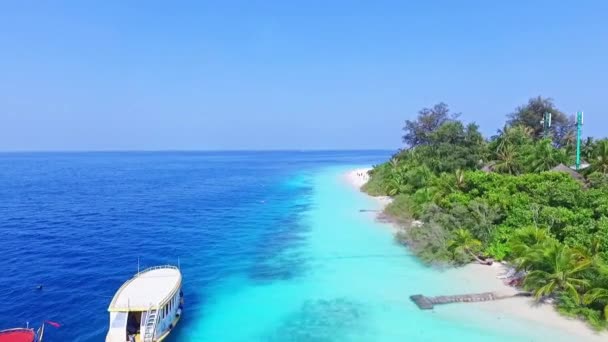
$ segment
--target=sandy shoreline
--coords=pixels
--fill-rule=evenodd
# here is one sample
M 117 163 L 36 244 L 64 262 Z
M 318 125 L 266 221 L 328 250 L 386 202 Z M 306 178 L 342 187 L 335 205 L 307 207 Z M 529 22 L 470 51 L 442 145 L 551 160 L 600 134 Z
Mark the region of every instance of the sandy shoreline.
M 463 304 L 483 311 L 491 318 L 499 319 L 509 317 L 520 319 L 537 324 L 542 327 L 560 331 L 572 336 L 577 337 L 585 341 L 607 341 L 608 333 L 604 332 L 598 334 L 582 321 L 575 319 L 570 319 L 559 314 L 551 304 L 537 304 L 532 298 L 516 297 L 497 301 Z M 445 271 L 446 280 L 456 280 L 463 283 L 471 284 L 471 288 L 486 292 L 491 291 L 502 294 L 515 294 L 518 290 L 505 284 L 502 279 L 508 271 L 507 267 L 499 262 L 491 266 L 486 266 L 478 264 L 470 264 L 463 267 L 449 269 Z M 351 185 L 359 189 L 369 180 L 368 172 L 371 168 L 362 168 L 346 172 L 345 177 Z M 374 197 L 379 201 L 381 209 L 391 202 L 390 197 Z
M 345 177 L 350 184 L 360 190 L 362 186 L 366 184 L 369 179 L 368 172 L 373 168 L 362 168 L 358 169 L 355 169 L 346 173 Z M 378 201 L 382 205 L 381 208 L 382 209 L 392 201 L 392 198 L 388 196 L 379 196 L 377 197 L 371 197 Z

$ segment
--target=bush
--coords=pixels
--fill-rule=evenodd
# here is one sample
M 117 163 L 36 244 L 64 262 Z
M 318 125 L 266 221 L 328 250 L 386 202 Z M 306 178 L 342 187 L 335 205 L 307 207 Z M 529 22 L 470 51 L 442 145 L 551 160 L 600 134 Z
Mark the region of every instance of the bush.
M 362 186 L 361 190 L 372 196 L 383 196 L 387 195 L 385 185 L 387 181 L 387 178 L 390 173 L 386 164 L 381 165 L 376 167 L 369 172 L 370 177 L 367 183 Z
M 397 234 L 396 238 L 400 242 L 407 245 L 413 253 L 419 257 L 424 262 L 428 264 L 446 264 L 454 262 L 453 255 L 448 249 L 447 244 L 450 234 L 437 224 L 433 223 L 426 223 L 421 225 L 413 225 Z
M 592 188 L 597 189 L 607 189 L 608 187 L 608 175 L 598 172 L 594 172 L 590 174 L 589 174 L 587 178 L 589 186 Z
M 405 224 L 409 224 L 413 218 L 411 213 L 412 203 L 411 199 L 408 195 L 400 194 L 393 198 L 393 201 L 389 204 L 388 204 L 384 210 L 384 213 L 393 219 L 398 223 Z
M 607 321 L 602 318 L 601 312 L 588 307 L 577 303 L 575 299 L 566 294 L 561 294 L 558 299 L 557 306 L 558 311 L 562 314 L 569 317 L 575 318 L 579 318 L 584 320 L 594 329 L 599 331 L 600 330 L 605 329 L 608 325 Z

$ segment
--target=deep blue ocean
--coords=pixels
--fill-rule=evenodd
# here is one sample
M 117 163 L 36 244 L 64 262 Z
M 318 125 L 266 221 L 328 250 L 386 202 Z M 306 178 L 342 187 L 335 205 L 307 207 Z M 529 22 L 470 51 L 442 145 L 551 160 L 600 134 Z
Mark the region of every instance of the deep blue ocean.
M 220 282 L 233 276 L 245 277 L 254 283 L 269 283 L 295 277 L 306 270 L 306 263 L 296 255 L 282 256 L 281 262 L 270 262 L 276 256 L 301 243 L 303 233 L 307 228 L 298 217 L 309 208 L 312 188 L 309 176 L 326 167 L 340 165 L 370 165 L 387 159 L 391 152 L 199 152 L 65 153 L 0 153 L 0 266 L 0 329 L 29 324 L 37 327 L 44 319 L 62 323 L 59 329 L 46 328 L 46 341 L 103 341 L 108 323 L 107 305 L 117 288 L 137 271 L 138 259 L 142 268 L 159 264 L 180 264 L 183 273 L 187 312 L 169 341 L 185 340 L 202 318 L 206 304 Z

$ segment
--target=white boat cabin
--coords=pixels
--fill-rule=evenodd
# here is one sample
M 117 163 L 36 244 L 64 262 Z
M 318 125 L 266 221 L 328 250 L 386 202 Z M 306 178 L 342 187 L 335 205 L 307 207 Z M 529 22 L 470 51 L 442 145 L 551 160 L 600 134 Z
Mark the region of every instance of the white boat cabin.
M 152 342 L 161 341 L 167 337 L 179 320 L 182 313 L 183 295 L 181 290 L 182 278 L 180 270 L 174 266 L 157 266 L 140 272 L 122 285 L 115 295 L 108 309 L 110 316 L 110 322 L 106 342 Z

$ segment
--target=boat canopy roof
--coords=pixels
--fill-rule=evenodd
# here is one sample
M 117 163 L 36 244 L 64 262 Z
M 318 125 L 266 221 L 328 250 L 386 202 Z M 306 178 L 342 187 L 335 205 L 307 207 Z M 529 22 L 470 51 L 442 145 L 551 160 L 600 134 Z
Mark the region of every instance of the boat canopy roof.
M 108 309 L 111 312 L 124 311 L 147 311 L 150 307 L 155 308 L 159 308 L 171 299 L 181 287 L 182 276 L 180 271 L 176 266 L 158 266 L 147 269 L 138 273 L 132 278 L 123 284 L 114 297 Z

